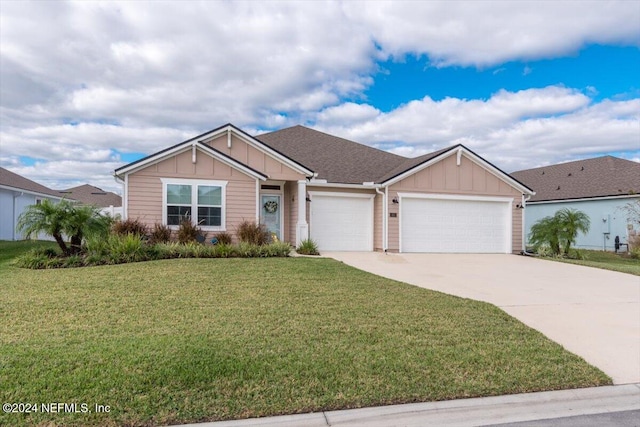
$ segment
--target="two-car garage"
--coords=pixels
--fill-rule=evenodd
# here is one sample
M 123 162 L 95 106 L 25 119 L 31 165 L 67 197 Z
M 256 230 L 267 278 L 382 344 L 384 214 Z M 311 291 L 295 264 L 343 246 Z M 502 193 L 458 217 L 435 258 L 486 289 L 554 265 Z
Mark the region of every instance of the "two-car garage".
M 511 253 L 511 208 L 512 198 L 415 194 L 399 194 L 400 233 L 399 244 L 401 252 L 451 253 Z

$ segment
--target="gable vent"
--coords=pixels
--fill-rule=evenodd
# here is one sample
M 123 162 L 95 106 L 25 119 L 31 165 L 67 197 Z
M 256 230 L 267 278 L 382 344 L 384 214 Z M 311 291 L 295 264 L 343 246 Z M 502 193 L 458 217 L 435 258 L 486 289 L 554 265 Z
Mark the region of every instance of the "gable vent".
M 279 190 L 282 188 L 278 185 L 272 185 L 264 184 L 266 185 L 261 185 L 261 189 L 266 190 Z

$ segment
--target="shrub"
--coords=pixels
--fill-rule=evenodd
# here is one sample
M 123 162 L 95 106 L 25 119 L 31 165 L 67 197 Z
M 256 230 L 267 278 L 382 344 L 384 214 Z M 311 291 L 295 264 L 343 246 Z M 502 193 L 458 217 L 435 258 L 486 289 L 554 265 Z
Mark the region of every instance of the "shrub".
M 216 234 L 213 236 L 217 239 L 217 243 L 220 244 L 224 244 L 228 245 L 232 244 L 232 236 L 230 233 L 224 232 L 220 232 Z
M 252 258 L 261 256 L 260 246 L 256 244 L 242 241 L 236 246 L 237 255 L 241 257 Z
M 144 244 L 140 235 L 130 233 L 126 235 L 112 235 L 108 237 L 107 242 L 108 258 L 110 262 L 114 264 L 121 263 L 142 261 L 147 259 Z
M 309 238 L 310 239 L 307 239 L 303 240 L 296 250 L 299 254 L 308 255 L 319 255 L 319 253 L 316 242 Z
M 235 247 L 229 244 L 221 243 L 214 246 L 214 257 L 225 258 L 229 258 L 237 256 L 237 252 Z
M 149 244 L 165 243 L 169 242 L 171 238 L 171 229 L 166 225 L 161 224 L 156 222 L 153 229 L 150 234 Z
M 275 242 L 261 247 L 261 256 L 266 257 L 288 257 L 292 249 L 291 245 L 286 242 Z
M 197 238 L 200 233 L 200 229 L 197 226 L 193 225 L 190 219 L 183 219 L 180 223 L 177 236 L 179 242 L 184 244 L 197 241 Z
M 263 224 L 259 224 L 245 220 L 238 225 L 236 233 L 240 241 L 257 245 L 263 245 L 269 242 L 270 238 L 270 233 Z
M 118 235 L 124 236 L 130 234 L 141 236 L 146 236 L 148 232 L 147 226 L 141 222 L 137 219 L 128 219 L 123 221 L 115 221 L 112 226 L 112 232 Z

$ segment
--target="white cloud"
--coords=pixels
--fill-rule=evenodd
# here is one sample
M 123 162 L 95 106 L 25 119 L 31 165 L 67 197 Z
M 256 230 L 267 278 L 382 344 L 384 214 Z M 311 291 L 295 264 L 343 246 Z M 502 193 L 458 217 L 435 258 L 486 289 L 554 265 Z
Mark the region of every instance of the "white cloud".
M 347 2 L 344 7 L 349 17 L 370 29 L 373 36 L 386 54 L 401 58 L 408 52 L 416 54 L 428 54 L 436 66 L 463 65 L 487 66 L 517 59 L 536 59 L 554 57 L 562 53 L 575 52 L 586 43 L 625 43 L 638 45 L 640 41 L 640 9 L 636 1 L 594 1 L 587 3 L 568 1 L 468 1 L 442 2 L 379 1 L 368 3 L 364 8 L 360 2 Z
M 386 114 L 367 105 L 346 104 L 326 109 L 317 115 L 317 127 L 321 130 L 347 138 L 368 143 L 404 156 L 413 157 L 460 142 L 505 169 L 512 171 L 536 166 L 538 162 L 556 162 L 567 158 L 586 157 L 608 152 L 627 152 L 640 151 L 640 100 L 591 102 L 584 94 L 565 88 L 550 87 L 516 92 L 499 91 L 486 101 L 449 98 L 437 102 L 427 97 L 419 101 L 414 101 Z
M 635 2 L 590 2 L 588 8 L 577 2 L 391 2 L 3 2 L 0 14 L 0 163 L 33 178 L 98 183 L 112 189 L 111 171 L 122 164 L 117 153 L 137 152 L 150 153 L 229 121 L 250 132 L 283 127 L 303 122 L 361 142 L 368 142 L 406 155 L 419 154 L 462 140 L 493 160 L 515 165 L 524 163 L 523 151 L 548 161 L 554 143 L 575 153 L 602 149 L 602 143 L 632 151 L 630 135 L 637 127 L 637 100 L 592 102 L 595 88 L 586 95 L 571 88 L 551 87 L 512 92 L 500 91 L 487 100 L 447 98 L 438 102 L 428 97 L 416 99 L 386 114 L 364 102 L 363 92 L 372 85 L 377 62 L 409 55 L 428 55 L 434 65 L 490 66 L 517 59 L 530 60 L 569 54 L 590 43 L 640 44 L 640 9 Z M 38 166 L 19 167 L 22 155 L 43 160 Z

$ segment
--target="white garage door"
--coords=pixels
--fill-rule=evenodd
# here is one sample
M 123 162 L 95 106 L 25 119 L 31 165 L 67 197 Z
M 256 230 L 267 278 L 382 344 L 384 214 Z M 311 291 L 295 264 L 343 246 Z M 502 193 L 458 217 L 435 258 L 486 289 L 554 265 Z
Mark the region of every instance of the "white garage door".
M 400 246 L 402 252 L 468 253 L 511 253 L 511 199 L 474 197 L 463 199 L 455 197 L 449 198 L 419 198 L 405 196 L 400 200 Z
M 342 193 L 335 194 L 327 193 L 310 192 L 311 197 L 310 210 L 310 236 L 318 245 L 319 250 L 330 251 L 373 251 L 373 195 Z

